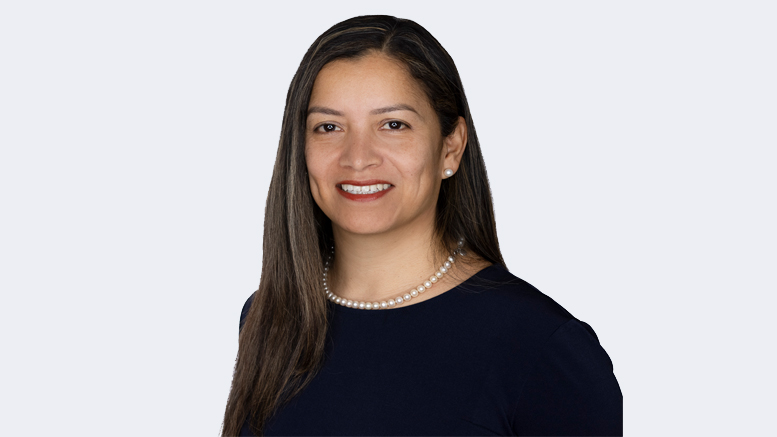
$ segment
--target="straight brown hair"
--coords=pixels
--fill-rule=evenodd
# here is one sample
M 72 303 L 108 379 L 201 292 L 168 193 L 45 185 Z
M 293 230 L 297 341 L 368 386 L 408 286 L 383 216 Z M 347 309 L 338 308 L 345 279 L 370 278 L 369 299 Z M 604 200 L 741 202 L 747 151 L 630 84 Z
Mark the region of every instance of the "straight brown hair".
M 288 91 L 279 144 L 265 210 L 261 280 L 239 336 L 239 348 L 222 428 L 222 436 L 238 435 L 245 421 L 249 421 L 251 430 L 259 437 L 267 421 L 277 409 L 300 392 L 314 377 L 322 364 L 331 308 L 322 289 L 323 260 L 333 241 L 331 222 L 315 203 L 310 191 L 305 156 L 305 134 L 308 105 L 314 82 L 322 67 L 335 59 L 356 58 L 371 52 L 378 52 L 401 62 L 422 87 L 438 117 L 443 137 L 452 133 L 460 116 L 465 119 L 468 129 L 467 145 L 455 176 L 443 180 L 436 208 L 435 231 L 441 246 L 453 250 L 461 236 L 465 239 L 467 251 L 493 264 L 505 266 L 499 247 L 491 194 L 481 150 L 458 71 L 450 55 L 428 31 L 413 21 L 380 15 L 355 17 L 336 24 L 316 39 L 303 58 Z

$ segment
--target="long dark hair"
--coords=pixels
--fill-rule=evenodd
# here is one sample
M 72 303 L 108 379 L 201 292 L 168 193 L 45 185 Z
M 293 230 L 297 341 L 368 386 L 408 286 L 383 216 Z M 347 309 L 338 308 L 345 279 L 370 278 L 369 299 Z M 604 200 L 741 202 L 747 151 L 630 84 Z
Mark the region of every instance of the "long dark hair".
M 484 163 L 473 122 L 458 72 L 449 54 L 429 32 L 413 21 L 389 16 L 360 16 L 338 23 L 322 34 L 307 51 L 291 83 L 287 96 L 280 140 L 266 205 L 261 280 L 239 337 L 239 348 L 222 430 L 224 436 L 238 435 L 245 420 L 249 419 L 253 432 L 260 436 L 266 422 L 277 408 L 300 392 L 313 378 L 322 363 L 329 316 L 328 303 L 321 287 L 324 254 L 333 241 L 331 222 L 316 205 L 310 191 L 305 156 L 305 133 L 308 104 L 315 79 L 323 66 L 336 59 L 356 58 L 375 51 L 401 62 L 422 87 L 438 116 L 443 137 L 452 133 L 460 115 L 465 119 L 468 129 L 467 145 L 455 176 L 443 180 L 437 205 L 435 231 L 442 247 L 453 249 L 460 236 L 465 238 L 467 251 L 493 264 L 505 265 L 498 244 L 491 194 Z

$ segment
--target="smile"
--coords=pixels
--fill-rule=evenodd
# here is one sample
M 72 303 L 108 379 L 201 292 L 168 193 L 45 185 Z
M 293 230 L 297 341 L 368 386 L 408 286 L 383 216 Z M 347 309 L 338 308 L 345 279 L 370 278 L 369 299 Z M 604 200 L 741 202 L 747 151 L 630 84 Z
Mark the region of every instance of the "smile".
M 369 180 L 345 180 L 340 182 L 336 185 L 338 189 L 337 192 L 346 199 L 355 202 L 369 204 L 382 198 L 393 190 L 396 187 L 384 180 L 371 179 Z
M 356 185 L 346 184 L 340 184 L 339 186 L 341 190 L 352 194 L 361 195 L 365 195 L 377 193 L 386 190 L 392 186 L 391 184 L 376 184 L 360 186 Z

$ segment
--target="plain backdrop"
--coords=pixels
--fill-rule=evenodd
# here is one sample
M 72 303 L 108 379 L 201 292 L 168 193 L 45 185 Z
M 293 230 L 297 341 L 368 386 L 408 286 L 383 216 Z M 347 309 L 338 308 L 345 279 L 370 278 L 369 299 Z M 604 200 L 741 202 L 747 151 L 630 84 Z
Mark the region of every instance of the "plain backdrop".
M 0 363 L 0 435 L 218 435 L 237 351 L 239 312 L 260 281 L 264 208 L 289 83 L 307 47 L 328 27 L 351 16 L 380 13 L 413 19 L 428 29 L 453 56 L 462 77 L 490 176 L 501 246 L 509 268 L 594 328 L 613 362 L 625 399 L 625 426 L 628 435 L 762 434 L 775 407 L 773 296 L 776 290 L 775 159 L 777 109 L 776 8 L 772 2 L 729 1 L 445 2 L 223 2 L 181 1 L 71 2 L 3 2 L 0 6 L 0 291 Z

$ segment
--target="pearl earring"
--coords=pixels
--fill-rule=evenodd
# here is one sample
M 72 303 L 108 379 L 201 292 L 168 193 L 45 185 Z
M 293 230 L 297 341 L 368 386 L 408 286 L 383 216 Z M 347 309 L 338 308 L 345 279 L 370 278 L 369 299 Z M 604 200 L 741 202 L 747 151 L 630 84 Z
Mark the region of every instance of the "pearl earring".
M 444 172 L 444 174 L 446 178 L 451 177 L 454 173 L 452 169 L 445 169 Z

